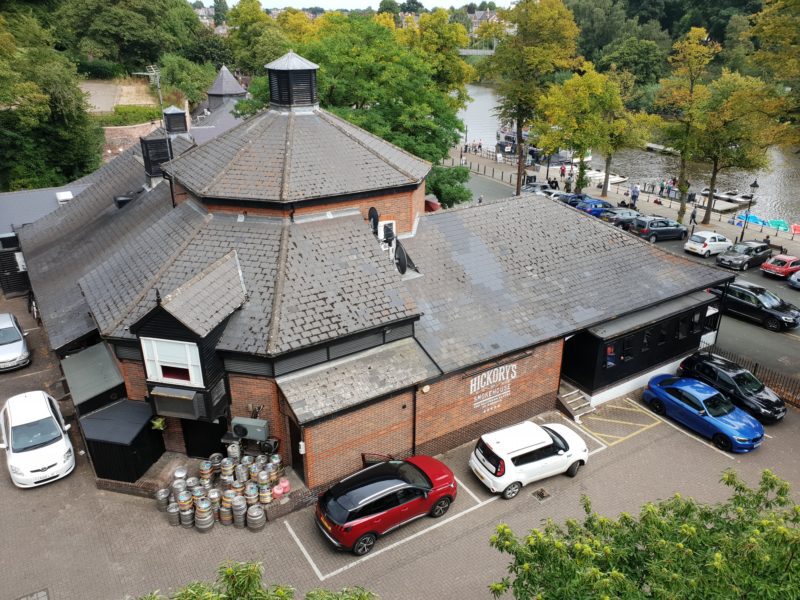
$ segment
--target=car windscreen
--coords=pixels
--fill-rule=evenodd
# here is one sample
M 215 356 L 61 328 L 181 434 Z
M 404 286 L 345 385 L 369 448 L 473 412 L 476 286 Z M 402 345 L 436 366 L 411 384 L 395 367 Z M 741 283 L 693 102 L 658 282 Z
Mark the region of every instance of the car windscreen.
M 751 251 L 751 247 L 741 244 L 735 244 L 729 252 L 733 253 L 742 254 L 749 254 Z
M 774 258 L 769 261 L 770 264 L 780 267 L 786 266 L 786 265 L 788 261 L 781 259 Z
M 562 450 L 566 451 L 569 449 L 568 445 L 566 441 L 560 434 L 546 426 L 541 426 L 550 436 L 552 438 L 555 445 Z
M 412 464 L 407 462 L 403 462 L 398 467 L 397 472 L 403 480 L 414 486 L 422 488 L 432 488 L 432 484 L 426 475 L 419 468 Z
M 637 218 L 634 222 L 636 227 L 637 228 L 642 229 L 646 228 L 647 224 L 647 220 Z
M 733 379 L 737 386 L 747 393 L 759 393 L 764 389 L 764 385 L 754 376 L 748 371 L 743 371 L 733 375 Z
M 716 394 L 705 399 L 704 403 L 709 414 L 714 417 L 718 417 L 726 415 L 730 413 L 734 410 L 733 404 L 726 398 L 720 394 Z
M 11 445 L 13 452 L 23 452 L 46 446 L 60 439 L 61 439 L 61 432 L 55 420 L 51 417 L 45 417 L 47 418 L 11 427 Z
M 335 524 L 341 525 L 347 522 L 348 515 L 348 511 L 339 504 L 330 492 L 330 490 L 323 494 L 321 502 L 324 514 L 331 519 Z
M 777 296 L 767 290 L 763 290 L 756 294 L 757 298 L 761 301 L 762 304 L 768 308 L 776 308 L 780 307 L 783 303 L 781 299 Z
M 658 385 L 661 387 L 669 387 L 673 385 L 673 384 L 681 379 L 680 377 L 667 377 L 659 382 Z
M 492 450 L 483 440 L 484 439 L 480 438 L 479 439 L 476 446 L 476 450 L 485 458 L 487 462 L 493 466 L 496 471 L 500 463 L 500 459 Z
M 693 235 L 690 237 L 690 241 L 698 243 L 705 243 L 707 239 L 702 236 L 698 235 Z
M 0 328 L 0 345 L 8 344 L 20 341 L 22 339 L 19 333 L 16 328 L 10 327 Z

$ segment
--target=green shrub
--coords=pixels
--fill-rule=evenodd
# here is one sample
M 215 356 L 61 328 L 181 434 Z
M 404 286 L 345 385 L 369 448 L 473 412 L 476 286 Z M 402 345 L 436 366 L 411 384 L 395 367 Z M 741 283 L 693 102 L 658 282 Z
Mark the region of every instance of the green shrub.
M 77 67 L 80 74 L 86 75 L 90 79 L 112 79 L 125 76 L 126 72 L 124 66 L 109 60 L 100 59 L 88 60 L 83 58 L 78 61 Z
M 116 105 L 112 114 L 92 115 L 92 117 L 101 127 L 114 126 L 121 126 L 138 124 L 161 119 L 161 112 L 158 106 L 118 105 Z
M 434 166 L 428 175 L 426 181 L 427 190 L 435 195 L 440 203 L 446 208 L 452 207 L 456 204 L 472 200 L 472 192 L 463 185 L 468 181 L 470 176 L 469 171 L 466 167 L 448 167 Z

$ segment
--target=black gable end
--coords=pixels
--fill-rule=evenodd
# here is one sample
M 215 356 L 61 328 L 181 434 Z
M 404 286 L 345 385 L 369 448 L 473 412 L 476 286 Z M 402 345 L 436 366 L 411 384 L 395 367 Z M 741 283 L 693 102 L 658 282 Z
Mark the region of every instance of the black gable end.
M 161 307 L 157 306 L 145 315 L 131 327 L 130 331 L 139 337 L 143 337 L 199 343 L 202 339 L 184 325 L 177 319 Z

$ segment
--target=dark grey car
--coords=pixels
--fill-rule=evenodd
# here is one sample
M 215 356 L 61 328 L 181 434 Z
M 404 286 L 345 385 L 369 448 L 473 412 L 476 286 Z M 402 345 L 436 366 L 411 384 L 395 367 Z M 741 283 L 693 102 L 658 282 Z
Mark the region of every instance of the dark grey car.
M 768 244 L 756 241 L 744 241 L 736 244 L 725 252 L 718 255 L 716 259 L 716 263 L 721 266 L 744 271 L 751 267 L 759 266 L 772 256 L 772 252 Z
M 640 237 L 646 239 L 652 243 L 666 239 L 685 239 L 688 234 L 687 228 L 676 221 L 664 217 L 656 216 L 646 216 L 640 215 L 631 222 L 629 231 Z

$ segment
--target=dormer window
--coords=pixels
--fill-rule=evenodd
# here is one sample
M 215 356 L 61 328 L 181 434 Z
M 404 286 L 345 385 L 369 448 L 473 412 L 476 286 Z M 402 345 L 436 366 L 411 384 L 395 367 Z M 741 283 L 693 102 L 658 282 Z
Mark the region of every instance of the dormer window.
M 203 380 L 198 347 L 195 343 L 142 337 L 141 342 L 147 377 L 148 381 L 168 384 L 202 388 Z

